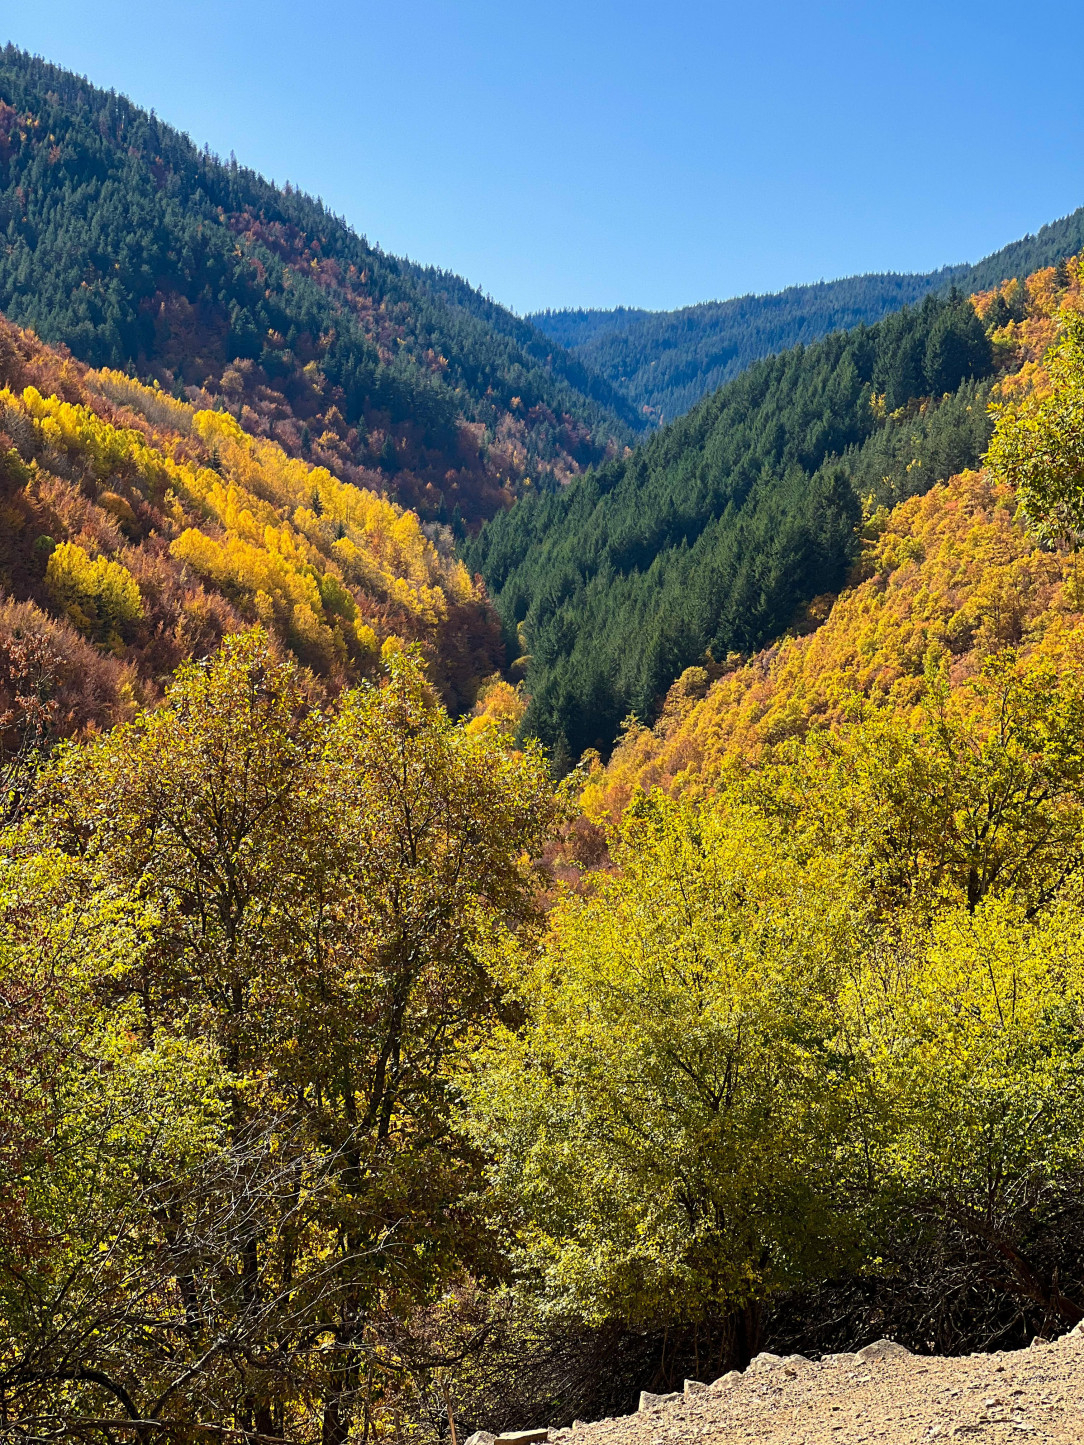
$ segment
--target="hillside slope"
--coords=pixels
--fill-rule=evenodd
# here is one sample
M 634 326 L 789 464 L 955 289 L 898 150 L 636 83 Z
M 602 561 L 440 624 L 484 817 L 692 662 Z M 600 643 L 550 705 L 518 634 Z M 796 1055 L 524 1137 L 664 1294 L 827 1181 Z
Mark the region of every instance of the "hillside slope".
M 868 519 L 850 587 L 837 598 L 818 599 L 791 635 L 742 663 L 690 668 L 674 685 L 654 728 L 629 727 L 605 770 L 595 771 L 587 806 L 595 813 L 617 816 L 636 789 L 656 787 L 693 796 L 709 791 L 730 761 L 756 761 L 781 742 L 815 727 L 832 728 L 875 708 L 911 709 L 924 693 L 927 669 L 942 669 L 951 686 L 975 675 L 990 652 L 1006 647 L 1058 657 L 1084 643 L 1084 574 L 1077 553 L 1045 549 L 1026 531 L 1011 493 L 982 472 L 966 471 L 888 510 L 882 507 Z M 1052 270 L 1031 277 L 1029 315 L 1023 323 L 1008 323 L 1001 341 L 1012 346 L 1012 369 L 998 384 L 999 398 L 1009 400 L 1044 380 L 1040 359 L 1055 335 L 1058 304 L 1080 305 L 1079 269 L 1074 262 L 1070 284 L 1059 290 Z M 997 308 L 1004 289 L 977 298 L 988 314 Z
M 966 293 L 988 289 L 1011 277 L 1022 276 L 1061 261 L 1084 248 L 1084 207 L 972 265 L 962 264 L 923 274 L 874 274 L 787 288 L 779 293 L 747 296 L 657 313 L 620 307 L 614 311 L 561 311 L 540 313 L 528 318 L 615 387 L 624 390 L 644 416 L 659 425 L 689 410 L 696 402 L 761 357 L 816 340 L 834 330 L 874 323 L 891 312 L 955 285 Z
M 0 309 L 50 342 L 63 342 L 88 364 L 128 369 L 206 407 L 220 401 L 252 431 L 365 486 L 384 488 L 428 517 L 469 523 L 496 512 L 529 480 L 566 478 L 625 443 L 638 421 L 625 399 L 534 328 L 486 299 L 456 277 L 389 257 L 296 189 L 278 189 L 247 168 L 219 162 L 151 114 L 8 45 L 0 60 Z
M 557 494 L 528 498 L 489 524 L 464 552 L 468 565 L 482 573 L 504 621 L 509 646 L 522 646 L 530 704 L 525 725 L 544 740 L 575 757 L 590 746 L 606 751 L 629 712 L 648 720 L 672 681 L 693 662 L 756 650 L 786 631 L 797 611 L 819 594 L 839 589 L 852 558 L 861 498 L 893 502 L 977 462 L 988 441 L 987 377 L 1013 362 L 1007 336 L 965 300 L 927 298 L 919 308 L 760 362 L 643 445 L 632 457 L 609 463 Z M 1025 291 L 1016 287 L 1011 304 L 998 294 L 1011 328 L 1026 309 Z
M 425 531 L 415 514 L 285 453 L 276 443 L 247 434 L 227 412 L 196 409 L 114 371 L 89 369 L 0 318 L 0 728 L 7 726 L 21 681 L 48 692 L 64 733 L 114 721 L 138 702 L 154 702 L 164 681 L 183 659 L 210 653 L 224 634 L 259 621 L 330 690 L 375 671 L 384 643 L 418 642 L 427 656 L 432 676 L 454 709 L 473 703 L 479 680 L 501 662 L 499 631 L 491 610 L 436 526 Z
M 993 487 L 984 473 L 968 472 L 896 508 L 867 548 L 860 564 L 865 579 L 839 597 L 817 629 L 778 643 L 712 682 L 707 668 L 691 668 L 675 684 L 655 728 L 631 727 L 591 786 L 591 810 L 617 816 L 635 789 L 655 787 L 696 796 L 710 790 L 730 760 L 757 760 L 777 744 L 810 728 L 837 726 L 873 706 L 907 710 L 922 698 L 928 664 L 944 660 L 953 683 L 974 675 L 990 650 L 1003 645 L 1060 652 L 1084 626 L 1084 573 L 1075 559 L 1041 549 L 1014 518 L 1014 498 Z

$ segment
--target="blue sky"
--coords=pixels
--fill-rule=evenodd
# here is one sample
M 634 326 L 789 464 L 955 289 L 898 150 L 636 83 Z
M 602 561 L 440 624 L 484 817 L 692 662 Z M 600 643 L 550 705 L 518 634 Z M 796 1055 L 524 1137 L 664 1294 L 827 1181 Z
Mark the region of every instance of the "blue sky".
M 1084 6 L 1052 0 L 1038 7 L 999 3 L 799 3 L 795 0 L 654 0 L 443 0 L 37 0 L 31 4 L 3 3 L 7 38 L 150 107 L 212 149 L 315 193 L 386 250 L 450 268 L 521 313 L 541 307 L 634 305 L 661 308 L 868 270 L 920 270 L 978 257 L 1084 203 L 1084 87 L 1079 82 Z

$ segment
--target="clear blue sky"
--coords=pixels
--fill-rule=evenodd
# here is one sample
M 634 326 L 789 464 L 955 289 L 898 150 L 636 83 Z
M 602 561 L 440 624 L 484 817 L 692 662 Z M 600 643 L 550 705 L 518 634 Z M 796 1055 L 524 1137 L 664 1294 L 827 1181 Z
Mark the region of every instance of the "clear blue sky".
M 7 38 L 152 108 L 211 149 L 310 190 L 387 250 L 452 269 L 522 313 L 539 307 L 634 305 L 659 308 L 868 270 L 922 270 L 979 256 L 1084 203 L 1084 5 L 1051 0 L 1039 6 L 962 0 L 856 3 L 785 0 L 363 0 L 5 0 Z

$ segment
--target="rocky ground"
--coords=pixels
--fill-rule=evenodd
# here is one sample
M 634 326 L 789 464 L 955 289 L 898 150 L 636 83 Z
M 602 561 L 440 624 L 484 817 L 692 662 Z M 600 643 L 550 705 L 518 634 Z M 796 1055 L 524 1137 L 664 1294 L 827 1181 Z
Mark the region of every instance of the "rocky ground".
M 970 1442 L 1032 1441 L 1084 1445 L 1084 1329 L 1084 1325 L 1054 1342 L 1036 1342 L 1026 1350 L 951 1358 L 916 1356 L 886 1340 L 854 1354 L 835 1355 L 815 1363 L 798 1356 L 759 1355 L 742 1375 L 735 1371 L 710 1385 L 687 1381 L 684 1395 L 642 1397 L 639 1414 L 546 1432 L 557 1445 L 648 1445 L 652 1442 L 716 1441 L 720 1445 L 849 1445 L 877 1441 L 908 1445 L 963 1438 Z

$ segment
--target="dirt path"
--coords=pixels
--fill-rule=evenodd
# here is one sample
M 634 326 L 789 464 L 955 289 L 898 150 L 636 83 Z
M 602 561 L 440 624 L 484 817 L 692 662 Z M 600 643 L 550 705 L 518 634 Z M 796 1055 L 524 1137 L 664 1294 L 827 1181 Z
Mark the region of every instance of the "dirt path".
M 650 1442 L 716 1442 L 720 1445 L 849 1445 L 883 1440 L 891 1445 L 920 1445 L 957 1439 L 984 1445 L 1010 1441 L 1056 1442 L 1060 1445 L 1084 1445 L 1084 1333 L 1073 1332 L 1052 1343 L 1036 1343 L 1026 1350 L 953 1358 L 913 1356 L 884 1341 L 855 1355 L 834 1356 L 818 1363 L 795 1357 L 758 1356 L 743 1375 L 734 1373 L 709 1386 L 687 1387 L 686 1394 L 652 1406 L 647 1396 L 639 1414 L 550 1432 L 550 1440 L 566 1445 L 646 1445 Z

